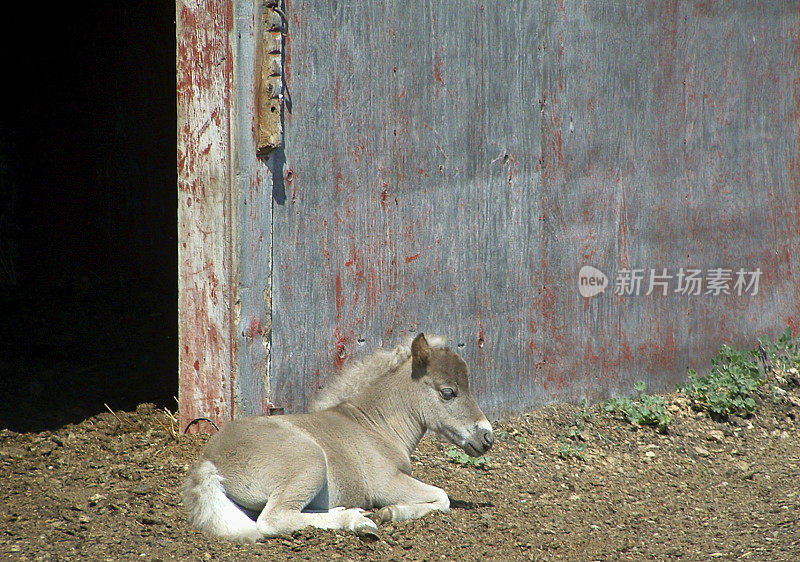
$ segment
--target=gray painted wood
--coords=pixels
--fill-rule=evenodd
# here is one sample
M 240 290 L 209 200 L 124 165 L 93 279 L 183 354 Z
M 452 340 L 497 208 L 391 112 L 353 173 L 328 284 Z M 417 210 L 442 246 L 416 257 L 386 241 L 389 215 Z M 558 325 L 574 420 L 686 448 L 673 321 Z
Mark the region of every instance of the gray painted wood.
M 594 399 L 631 390 L 634 380 L 646 380 L 653 390 L 670 389 L 688 368 L 705 364 L 721 342 L 752 343 L 757 335 L 800 327 L 798 228 L 800 192 L 798 125 L 800 65 L 796 43 L 800 31 L 797 2 L 729 3 L 518 2 L 498 5 L 474 2 L 354 2 L 306 1 L 287 5 L 291 23 L 288 68 L 294 113 L 286 121 L 285 199 L 274 207 L 274 240 L 271 399 L 298 412 L 325 378 L 336 375 L 343 361 L 375 345 L 390 345 L 418 331 L 446 333 L 472 366 L 477 394 L 494 416 L 560 400 Z M 610 291 L 587 300 L 576 289 L 581 266 L 592 265 L 611 275 L 623 268 L 762 268 L 760 292 L 755 296 L 616 296 Z
M 257 157 L 256 129 L 257 77 L 261 76 L 257 43 L 261 38 L 263 31 L 259 29 L 261 2 L 257 1 L 234 2 L 235 12 L 234 33 L 236 65 L 235 112 L 235 142 L 238 149 L 233 152 L 237 171 L 234 189 L 238 202 L 238 248 L 240 269 L 238 275 L 238 294 L 235 332 L 238 352 L 234 394 L 234 416 L 256 415 L 269 411 L 269 349 L 271 325 L 272 176 L 268 166 Z

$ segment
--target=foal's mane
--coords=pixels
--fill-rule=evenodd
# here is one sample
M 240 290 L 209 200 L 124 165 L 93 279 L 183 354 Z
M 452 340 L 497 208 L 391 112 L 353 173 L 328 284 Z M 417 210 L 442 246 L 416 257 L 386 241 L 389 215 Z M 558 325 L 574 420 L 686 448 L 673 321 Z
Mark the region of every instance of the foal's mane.
M 390 350 L 379 348 L 368 355 L 344 367 L 340 375 L 331 378 L 310 403 L 309 410 L 313 412 L 320 411 L 340 404 L 351 399 L 361 392 L 369 383 L 397 368 L 411 357 L 411 337 L 403 343 Z M 445 347 L 446 341 L 445 337 L 432 335 L 426 337 L 430 348 L 440 348 Z

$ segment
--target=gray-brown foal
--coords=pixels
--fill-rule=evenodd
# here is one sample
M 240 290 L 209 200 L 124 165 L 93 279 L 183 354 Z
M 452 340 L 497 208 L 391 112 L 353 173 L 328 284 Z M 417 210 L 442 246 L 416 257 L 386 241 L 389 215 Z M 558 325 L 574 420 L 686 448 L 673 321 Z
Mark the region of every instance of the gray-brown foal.
M 417 518 L 433 510 L 448 512 L 450 500 L 443 490 L 412 478 L 410 456 L 428 428 L 474 456 L 482 455 L 494 442 L 493 430 L 469 390 L 467 364 L 438 338 L 431 338 L 431 345 L 421 333 L 408 345 L 400 345 L 391 352 L 379 351 L 346 370 L 330 387 L 323 390 L 308 414 L 248 418 L 231 422 L 209 440 L 198 463 L 191 469 L 184 488 L 184 501 L 191 523 L 205 532 L 239 541 L 249 542 L 294 531 L 306 526 L 352 530 L 363 535 L 377 537 L 379 531 L 374 521 L 363 514 L 364 509 L 381 508 L 371 517 L 379 522 Z

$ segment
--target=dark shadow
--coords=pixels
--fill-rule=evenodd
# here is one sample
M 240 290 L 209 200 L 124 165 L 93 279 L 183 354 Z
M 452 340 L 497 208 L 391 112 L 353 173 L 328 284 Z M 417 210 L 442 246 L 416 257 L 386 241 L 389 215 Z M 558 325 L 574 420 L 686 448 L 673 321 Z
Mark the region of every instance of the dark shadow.
M 284 167 L 286 162 L 283 144 L 272 151 L 267 157 L 262 159 L 265 163 L 270 172 L 272 179 L 272 197 L 276 204 L 280 205 L 284 205 L 286 201 L 286 196 L 284 176 Z
M 450 499 L 450 507 L 454 509 L 464 509 L 468 510 L 477 508 L 494 507 L 494 504 L 490 502 L 475 502 L 459 500 L 455 499 Z
M 177 344 L 176 293 L 160 288 L 147 288 L 130 284 L 118 285 L 79 282 L 57 286 L 34 286 L 2 295 L 0 334 L 0 427 L 19 432 L 51 430 L 69 423 L 76 423 L 106 410 L 106 405 L 115 410 L 134 410 L 138 404 L 148 401 L 175 411 L 177 387 Z
M 177 287 L 175 49 L 174 5 L 154 0 L 122 0 L 112 3 L 57 5 L 45 11 L 23 6 L 19 21 L 37 21 L 37 41 L 27 41 L 24 26 L 1 37 L 5 51 L 19 53 L 6 64 L 18 87 L 4 89 L 5 106 L 14 109 L 0 114 L 0 413 L 0 427 L 22 432 L 52 429 L 106 411 L 105 404 L 114 409 L 134 409 L 139 402 L 150 402 L 175 409 L 177 389 Z

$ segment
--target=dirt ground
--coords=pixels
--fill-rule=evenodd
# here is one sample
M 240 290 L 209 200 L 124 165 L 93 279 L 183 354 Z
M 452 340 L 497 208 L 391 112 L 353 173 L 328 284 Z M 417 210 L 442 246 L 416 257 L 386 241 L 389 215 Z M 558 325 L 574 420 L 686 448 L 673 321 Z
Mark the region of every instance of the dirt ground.
M 706 559 L 800 560 L 800 390 L 796 386 L 778 397 L 765 393 L 754 416 L 720 423 L 692 410 L 682 394 L 666 396 L 673 422 L 665 435 L 621 421 L 596 406 L 555 405 L 494 425 L 499 437 L 488 470 L 453 463 L 445 453 L 449 445 L 434 437 L 426 437 L 414 457 L 415 476 L 445 489 L 453 500 L 449 514 L 431 514 L 417 521 L 383 524 L 378 542 L 365 542 L 350 533 L 310 529 L 255 545 L 235 544 L 201 535 L 187 524 L 179 499 L 180 484 L 207 437 L 200 435 L 173 437 L 171 416 L 147 403 L 130 412 L 104 413 L 53 431 L 21 433 L 0 429 L 0 530 L 0 560 L 296 560 L 348 559 L 357 560 L 589 560 Z M 581 458 L 558 456 L 559 442 L 571 431 L 573 444 L 587 444 Z

